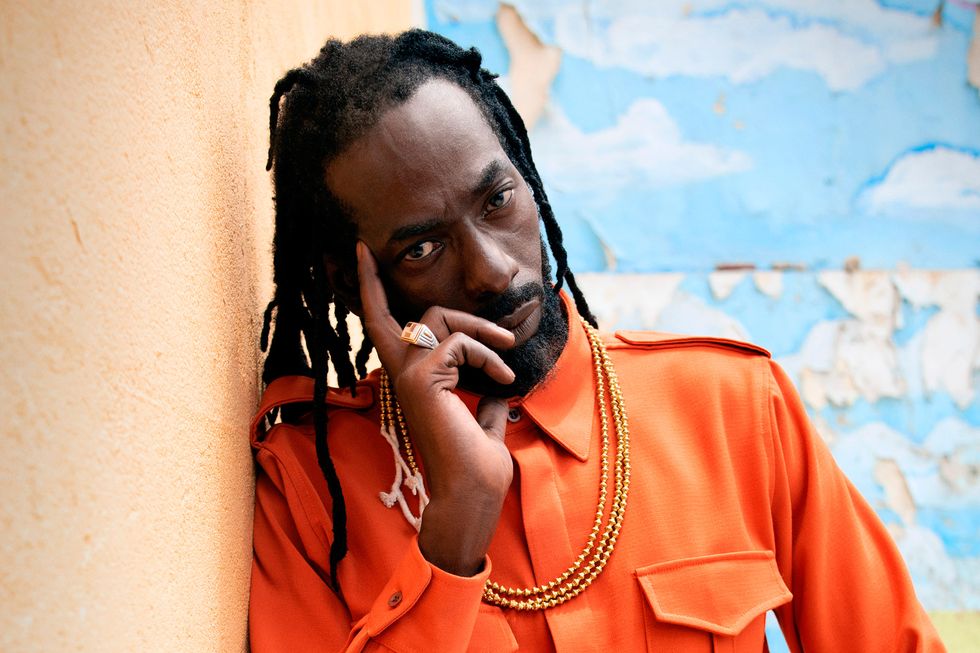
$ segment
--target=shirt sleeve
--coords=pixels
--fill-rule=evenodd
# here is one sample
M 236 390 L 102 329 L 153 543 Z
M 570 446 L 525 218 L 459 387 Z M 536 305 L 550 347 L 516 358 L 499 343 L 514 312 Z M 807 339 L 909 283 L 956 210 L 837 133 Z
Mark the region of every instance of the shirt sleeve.
M 835 463 L 827 447 L 808 420 L 804 407 L 785 372 L 772 362 L 769 399 L 771 439 L 773 450 L 773 517 L 776 530 L 777 558 L 784 579 L 795 599 L 774 611 L 791 651 L 931 652 L 946 651 L 935 630 L 916 598 L 909 574 L 899 553 L 884 525 Z
M 355 621 L 341 597 L 331 588 L 326 562 L 330 546 L 323 528 L 316 528 L 309 518 L 301 488 L 293 483 L 288 469 L 271 451 L 260 449 L 256 456 L 258 464 L 253 536 L 253 558 L 249 607 L 249 633 L 252 653 L 324 651 L 465 651 L 475 624 L 483 589 L 491 569 L 487 559 L 482 572 L 472 577 L 460 577 L 445 572 L 425 560 L 414 537 L 404 555 L 368 612 Z

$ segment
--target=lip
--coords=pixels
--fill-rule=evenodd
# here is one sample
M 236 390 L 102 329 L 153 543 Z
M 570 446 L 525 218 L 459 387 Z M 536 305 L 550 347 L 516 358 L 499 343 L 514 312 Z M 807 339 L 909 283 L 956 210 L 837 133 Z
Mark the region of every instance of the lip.
M 535 298 L 524 303 L 511 313 L 505 316 L 496 322 L 497 325 L 509 330 L 515 330 L 537 310 L 541 304 L 540 299 Z

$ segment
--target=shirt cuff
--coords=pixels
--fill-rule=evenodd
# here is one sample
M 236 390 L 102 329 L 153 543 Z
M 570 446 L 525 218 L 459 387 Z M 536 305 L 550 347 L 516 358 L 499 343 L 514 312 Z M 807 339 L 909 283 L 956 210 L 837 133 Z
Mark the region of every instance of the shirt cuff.
M 366 617 L 365 629 L 371 638 L 393 651 L 463 651 L 467 648 L 476 620 L 484 587 L 490 575 L 491 565 L 489 558 L 485 557 L 482 571 L 471 577 L 456 576 L 437 567 L 426 560 L 421 553 L 416 536 Z

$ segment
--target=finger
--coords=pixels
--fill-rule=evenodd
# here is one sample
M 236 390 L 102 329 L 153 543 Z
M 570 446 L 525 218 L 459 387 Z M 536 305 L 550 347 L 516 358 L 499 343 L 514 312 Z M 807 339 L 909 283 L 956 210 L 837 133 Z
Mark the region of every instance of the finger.
M 358 240 L 356 247 L 358 266 L 359 289 L 363 313 L 364 325 L 372 342 L 383 360 L 399 346 L 401 327 L 390 313 L 386 292 L 379 275 L 376 261 L 373 254 L 363 241 Z
M 435 360 L 448 367 L 458 368 L 464 365 L 481 370 L 496 382 L 506 385 L 514 381 L 515 375 L 498 354 L 485 345 L 462 333 L 457 332 L 452 334 L 433 351 Z
M 477 407 L 476 416 L 477 421 L 488 436 L 503 442 L 506 428 L 508 409 L 507 401 L 503 399 L 489 396 L 484 396 L 480 401 Z
M 425 311 L 421 321 L 431 329 L 438 340 L 442 341 L 452 333 L 459 332 L 464 333 L 474 339 L 494 348 L 507 349 L 513 347 L 515 340 L 514 333 L 486 319 L 461 311 L 434 306 Z

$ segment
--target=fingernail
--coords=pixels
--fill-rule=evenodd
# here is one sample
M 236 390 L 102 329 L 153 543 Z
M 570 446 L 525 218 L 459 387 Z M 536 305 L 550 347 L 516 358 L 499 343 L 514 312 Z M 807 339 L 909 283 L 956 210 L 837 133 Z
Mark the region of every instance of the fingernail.
M 356 240 L 356 255 L 359 260 L 363 255 L 363 249 L 365 246 L 361 240 Z

